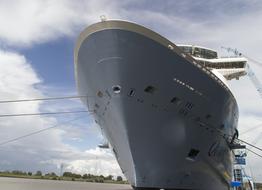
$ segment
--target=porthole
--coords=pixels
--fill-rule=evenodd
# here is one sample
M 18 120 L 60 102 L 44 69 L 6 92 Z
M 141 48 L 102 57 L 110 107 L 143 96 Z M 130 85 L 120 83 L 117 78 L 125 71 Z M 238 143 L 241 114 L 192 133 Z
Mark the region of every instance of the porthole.
M 178 99 L 179 98 L 175 97 L 173 98 L 172 98 L 170 102 L 173 103 L 175 103 Z
M 119 94 L 121 91 L 121 87 L 118 85 L 116 85 L 112 87 L 112 89 L 115 94 Z
M 143 90 L 146 92 L 152 94 L 156 91 L 156 88 L 152 86 L 148 86 Z
M 195 160 L 198 155 L 200 151 L 196 149 L 194 149 L 192 148 L 189 152 L 186 159 L 190 160 L 191 161 L 195 161 Z
M 181 101 L 178 97 L 174 97 L 169 101 L 174 104 L 179 104 Z
M 131 97 L 135 96 L 135 89 L 130 89 L 129 93 L 128 91 L 128 96 Z
M 187 102 L 185 105 L 186 108 L 190 110 L 192 109 L 194 105 L 190 102 Z

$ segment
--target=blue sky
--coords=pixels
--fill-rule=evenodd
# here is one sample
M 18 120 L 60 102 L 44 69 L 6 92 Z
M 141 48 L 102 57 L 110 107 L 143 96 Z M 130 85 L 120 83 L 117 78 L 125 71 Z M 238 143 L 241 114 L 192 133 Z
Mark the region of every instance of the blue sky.
M 45 84 L 50 85 L 57 86 L 68 89 L 68 90 L 75 91 L 74 71 L 73 58 L 74 40 L 71 38 L 64 37 L 57 40 L 47 43 L 37 45 L 33 48 L 24 49 L 20 50 L 21 54 L 24 54 L 28 60 L 32 63 L 32 65 L 35 70 L 41 77 L 44 81 Z
M 143 25 L 157 32 L 176 43 L 187 43 L 200 45 L 215 49 L 222 53 L 221 46 L 226 46 L 237 48 L 245 54 L 257 60 L 262 60 L 261 48 L 262 40 L 261 34 L 262 28 L 262 2 L 258 0 L 235 0 L 229 1 L 223 0 L 203 1 L 187 0 L 183 1 L 173 0 L 162 1 L 158 0 L 125 0 L 121 1 L 111 0 L 78 0 L 74 1 L 64 0 L 53 1 L 49 0 L 42 1 L 32 0 L 12 0 L 8 1 L 0 1 L 0 79 L 0 95 L 2 99 L 13 99 L 49 96 L 60 96 L 77 94 L 74 78 L 73 52 L 76 39 L 78 35 L 86 26 L 100 21 L 100 15 L 106 15 L 110 19 L 124 19 Z M 51 171 L 59 171 L 59 165 L 62 163 L 66 165 L 65 169 L 76 172 L 85 173 L 89 172 L 106 174 L 111 173 L 117 175 L 121 173 L 111 153 L 98 149 L 97 145 L 102 139 L 99 129 L 93 121 L 92 117 L 83 114 L 66 116 L 5 119 L 0 119 L 1 128 L 0 139 L 4 141 L 30 132 L 54 125 L 81 116 L 83 118 L 38 135 L 0 147 L 0 169 L 15 169 Z M 245 77 L 240 80 L 229 82 L 233 92 L 239 102 L 240 114 L 239 126 L 240 132 L 262 123 L 262 102 L 249 79 Z M 85 109 L 79 101 L 64 101 L 29 103 L 3 105 L 0 113 L 13 113 L 64 110 L 72 110 Z M 256 175 L 256 179 L 262 181 L 262 175 L 261 160 L 250 154 L 248 171 L 252 170 Z M 250 142 L 262 135 L 262 129 L 258 127 L 250 132 L 243 134 L 242 138 Z M 251 64 L 258 76 L 262 81 L 262 68 Z M 262 147 L 262 140 L 256 143 Z M 98 169 L 93 167 L 99 165 Z

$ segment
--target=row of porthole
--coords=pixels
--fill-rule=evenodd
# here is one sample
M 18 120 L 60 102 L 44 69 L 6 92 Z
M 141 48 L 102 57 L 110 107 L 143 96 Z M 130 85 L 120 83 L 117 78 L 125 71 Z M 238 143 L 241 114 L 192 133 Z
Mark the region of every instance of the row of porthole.
M 117 94 L 119 94 L 121 92 L 121 88 L 118 84 L 117 86 L 112 87 L 113 91 Z M 143 91 L 150 93 L 154 93 L 155 89 L 154 87 L 150 86 L 149 86 Z M 204 127 L 208 130 L 210 129 L 210 127 L 206 127 L 208 126 L 202 122 L 200 122 L 200 118 L 198 119 L 199 126 Z M 133 96 L 135 95 L 135 89 L 132 88 L 128 94 L 128 96 L 132 97 Z M 189 109 L 192 109 L 194 104 L 187 102 L 185 106 L 186 107 Z M 184 109 L 180 109 L 180 111 L 179 112 L 185 116 L 188 114 L 188 111 Z M 173 103 L 181 100 L 175 96 L 173 99 L 172 97 L 171 103 Z M 206 119 L 208 119 L 212 116 L 208 114 L 206 115 Z M 142 103 L 145 101 L 143 100 L 138 98 L 137 100 Z M 151 105 L 156 108 L 158 107 L 158 106 L 154 104 Z M 192 159 L 192 156 L 189 152 L 188 156 L 189 158 L 191 157 Z M 95 107 L 99 108 L 99 105 L 95 104 Z M 214 130 L 214 129 L 212 129 L 210 130 L 213 134 Z M 101 97 L 101 93 L 98 93 L 98 96 Z M 223 127 L 220 128 L 224 128 L 224 126 L 225 125 L 220 125 L 223 126 Z M 196 156 L 198 154 L 197 152 Z M 110 97 L 110 94 L 109 95 Z M 105 109 L 106 111 L 106 108 Z
M 188 111 L 190 111 L 193 107 L 194 106 L 191 102 L 187 102 L 185 105 L 185 108 L 187 109 L 180 109 L 179 112 L 185 116 L 187 115 Z M 170 101 L 170 103 L 177 104 L 175 105 L 180 105 L 182 102 L 182 100 L 177 97 L 173 97 Z M 143 90 L 146 92 L 152 94 L 156 91 L 156 88 L 152 86 L 148 86 Z M 121 87 L 118 85 L 116 85 L 112 87 L 113 91 L 117 94 L 119 94 L 121 91 Z M 133 88 L 132 87 L 127 95 L 130 97 L 136 96 L 135 95 L 135 89 Z M 143 99 L 137 98 L 137 101 L 141 103 L 145 102 L 144 101 Z M 206 115 L 206 119 L 210 119 L 212 115 L 208 114 Z M 159 108 L 160 107 L 155 104 L 152 104 L 152 107 L 157 108 Z M 98 91 L 100 92 L 97 93 L 99 97 L 102 97 L 102 92 Z M 99 105 L 95 104 L 95 106 L 98 110 L 99 106 Z M 167 109 L 165 108 L 162 109 L 165 111 L 167 111 Z M 109 93 L 108 93 L 109 98 L 111 97 Z M 105 112 L 107 109 L 108 108 L 105 108 Z M 107 103 L 107 104 L 108 105 L 110 102 Z
M 176 78 L 173 79 L 173 80 L 182 85 L 186 87 L 190 90 L 201 96 L 203 95 L 203 94 L 195 89 L 191 86 L 187 84 Z M 148 86 L 143 90 L 146 92 L 152 94 L 154 94 L 157 89 L 155 87 L 148 85 L 150 86 Z M 115 94 L 120 94 L 121 92 L 121 86 L 119 85 L 114 85 L 113 87 L 112 85 L 112 89 L 114 93 Z M 133 88 L 131 88 L 127 95 L 130 97 L 136 96 L 135 95 L 135 89 Z M 170 102 L 173 103 L 178 102 L 176 101 L 180 99 L 176 97 L 173 97 Z M 103 97 L 103 93 L 100 91 L 99 90 L 97 94 L 98 96 L 99 97 Z M 111 97 L 110 93 L 106 90 L 106 92 L 109 98 L 111 98 Z
M 181 108 L 178 113 L 183 114 L 181 115 L 187 116 L 189 111 L 193 108 L 193 104 L 189 102 L 187 102 L 184 107 L 188 109 L 185 109 Z M 214 129 L 209 129 L 211 128 L 206 126 L 208 125 L 200 121 L 200 116 L 199 119 L 195 119 L 201 128 L 202 127 L 206 128 L 206 130 L 209 130 L 213 133 L 214 131 Z M 149 87 L 145 88 L 145 92 L 152 93 L 154 88 L 154 86 L 152 89 L 152 86 L 147 86 Z M 172 97 L 171 103 L 180 102 L 181 100 L 179 98 L 175 97 L 173 99 Z M 132 88 L 129 93 L 128 95 L 134 96 L 135 94 L 135 90 L 136 89 Z M 137 98 L 137 101 L 143 104 L 144 100 Z M 206 115 L 206 119 L 210 119 L 212 115 L 208 114 Z M 160 108 L 157 105 L 153 104 L 152 103 L 152 107 L 156 108 Z M 222 130 L 224 127 L 223 123 L 220 127 Z M 95 104 L 95 107 L 98 108 L 99 108 L 99 105 Z M 167 111 L 166 107 L 165 109 L 164 107 L 164 111 Z M 105 112 L 107 110 L 106 106 L 105 108 Z M 101 114 L 104 115 L 104 114 L 105 113 Z
M 147 93 L 153 94 L 156 90 L 156 88 L 152 86 L 148 86 L 143 90 Z M 119 85 L 116 85 L 112 86 L 112 89 L 115 94 L 120 94 L 121 92 L 121 86 Z M 179 105 L 179 104 L 183 101 L 176 97 L 173 97 L 170 101 L 171 103 Z M 128 93 L 127 96 L 132 97 L 136 96 L 135 95 L 135 91 L 137 91 L 133 88 L 131 88 Z M 101 98 L 103 97 L 103 93 L 100 91 L 98 91 L 97 94 L 97 96 Z M 144 103 L 144 100 L 140 98 L 137 98 L 137 102 Z M 159 106 L 155 104 L 151 104 L 152 107 L 155 108 L 160 108 Z M 94 104 L 95 108 L 98 109 L 99 107 L 100 106 L 96 103 Z M 110 99 L 111 97 L 110 93 L 106 90 L 106 94 L 107 94 Z M 164 107 L 163 110 L 167 112 L 167 108 Z M 95 112 L 96 113 L 97 113 L 96 109 Z M 105 113 L 101 114 L 104 115 L 104 114 Z
M 174 104 L 179 105 L 183 102 L 182 101 L 181 99 L 177 97 L 173 97 L 170 101 L 170 103 Z M 143 90 L 147 93 L 153 94 L 156 90 L 156 88 L 152 86 L 148 86 Z M 121 91 L 121 87 L 118 85 L 114 86 L 112 88 L 115 93 L 115 94 L 119 94 Z M 127 96 L 131 97 L 135 96 L 135 89 L 133 88 L 131 88 L 127 95 Z M 187 102 L 185 106 L 186 109 L 188 109 L 188 111 L 192 109 L 193 108 L 193 104 L 189 102 Z M 137 98 L 137 101 L 141 103 L 145 102 L 144 101 L 143 99 Z M 157 104 L 152 104 L 152 107 L 156 108 L 160 107 L 156 105 Z M 168 109 L 164 108 L 163 107 L 164 111 L 168 111 L 166 110 Z

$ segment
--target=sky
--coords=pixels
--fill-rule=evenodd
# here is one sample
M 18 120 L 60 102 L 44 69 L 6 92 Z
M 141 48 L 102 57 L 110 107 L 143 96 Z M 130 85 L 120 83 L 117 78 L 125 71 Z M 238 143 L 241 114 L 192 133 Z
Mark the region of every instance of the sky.
M 175 43 L 181 44 L 195 44 L 218 50 L 221 55 L 226 54 L 221 48 L 221 46 L 236 48 L 245 55 L 254 59 L 262 61 L 261 47 L 262 41 L 261 33 L 262 29 L 262 2 L 258 0 L 223 0 L 203 1 L 187 0 L 182 1 L 174 0 L 98 0 L 55 0 L 0 0 L 0 99 L 4 100 L 43 97 L 51 97 L 73 95 L 77 94 L 74 77 L 73 52 L 77 37 L 82 30 L 89 25 L 100 21 L 100 16 L 104 15 L 109 19 L 120 19 L 138 23 L 157 32 Z M 0 146 L 0 170 L 15 170 L 53 172 L 59 174 L 61 164 L 64 171 L 70 171 L 80 173 L 85 173 L 122 175 L 113 155 L 110 151 L 102 150 L 96 147 L 103 139 L 98 127 L 91 116 L 85 113 L 62 116 L 40 116 L 9 118 L 0 118 L 0 144 L 11 139 L 42 129 L 52 126 L 58 126 L 51 130 L 12 142 Z M 248 77 L 244 77 L 238 80 L 228 82 L 238 102 L 240 113 L 239 124 L 240 138 L 262 147 L 262 101 Z M 46 111 L 57 111 L 82 110 L 86 108 L 77 100 L 64 100 L 62 101 L 47 101 L 1 104 L 0 114 L 25 113 L 32 113 Z M 252 174 L 255 180 L 262 182 L 262 159 L 248 152 L 246 169 L 248 174 Z M 250 63 L 258 78 L 262 81 L 262 67 Z

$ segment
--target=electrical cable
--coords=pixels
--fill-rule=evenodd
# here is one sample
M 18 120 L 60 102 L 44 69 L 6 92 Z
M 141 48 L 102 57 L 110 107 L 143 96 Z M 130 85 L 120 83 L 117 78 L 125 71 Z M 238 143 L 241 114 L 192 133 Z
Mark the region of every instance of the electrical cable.
M 262 158 L 262 155 L 259 154 L 250 149 L 246 148 L 248 151 Z
M 78 110 L 76 111 L 68 111 L 52 112 L 48 112 L 32 113 L 28 113 L 12 114 L 0 114 L 0 118 L 7 117 L 14 117 L 29 116 L 45 115 L 65 114 L 72 114 L 81 113 L 90 112 L 92 111 L 82 110 Z
M 254 148 L 258 150 L 262 151 L 262 148 L 261 148 L 250 143 L 241 139 L 237 138 L 238 139 L 234 139 L 241 142 Z M 215 130 L 220 133 L 220 136 L 225 137 L 227 136 L 228 137 L 234 138 L 233 137 L 232 135 L 228 135 L 224 133 L 217 129 Z M 209 126 L 208 128 L 210 128 Z
M 226 138 L 226 137 L 228 138 L 229 136 L 232 140 L 233 136 L 234 135 L 229 135 L 224 133 L 219 129 L 218 129 L 215 127 L 211 127 L 211 126 L 204 123 L 203 122 L 199 122 L 200 125 L 206 128 L 216 131 L 221 137 Z M 256 146 L 248 142 L 238 138 L 233 142 L 239 141 L 256 149 L 262 151 L 262 148 Z
M 65 124 L 69 123 L 73 121 L 79 120 L 80 119 L 84 117 L 82 116 L 80 117 L 74 118 L 74 119 L 63 122 L 47 128 L 32 132 L 18 137 L 8 140 L 1 142 L 0 141 L 0 146 L 16 141 L 30 136 L 41 133 L 48 130 L 52 129 Z
M 9 100 L 0 100 L 0 103 L 9 103 L 24 102 L 39 101 L 47 101 L 54 100 L 69 99 L 75 99 L 89 97 L 87 96 L 65 96 L 63 97 L 55 97 L 43 98 L 39 98 L 25 99 Z
M 64 114 L 84 113 L 93 113 L 90 111 L 83 110 L 80 110 L 76 111 L 70 111 L 52 112 L 33 113 L 9 114 L 0 114 L 0 118 L 7 117 L 11 117 L 30 116 L 45 115 Z M 42 98 L 26 99 L 14 100 L 10 100 L 0 101 L 0 103 L 9 103 L 20 102 L 37 101 L 48 100 L 67 99 L 72 99 L 86 97 L 88 96 L 68 96 L 66 97 L 60 97 Z M 53 126 L 53 127 L 48 128 L 35 132 L 29 134 L 13 139 L 14 140 L 16 140 L 33 135 L 33 134 L 37 134 L 43 131 L 56 127 L 57 126 Z M 258 150 L 262 151 L 262 148 L 260 148 L 245 141 L 238 138 L 237 140 L 241 141 L 241 142 L 250 146 L 257 149 Z M 217 129 L 213 127 L 211 127 L 205 126 L 211 129 L 215 129 L 218 131 L 216 132 L 222 133 L 221 136 L 225 137 L 225 135 L 232 138 L 232 136 L 230 135 L 228 135 Z M 0 146 L 9 142 L 12 142 L 12 140 L 10 140 L 8 141 L 7 141 L 0 143 Z M 253 153 L 258 155 L 262 157 L 262 156 L 249 149 L 246 149 Z
M 262 151 L 262 148 L 256 146 L 243 140 L 239 139 L 236 140 L 238 140 L 245 144 L 246 144 L 252 147 L 257 149 L 258 150 Z

